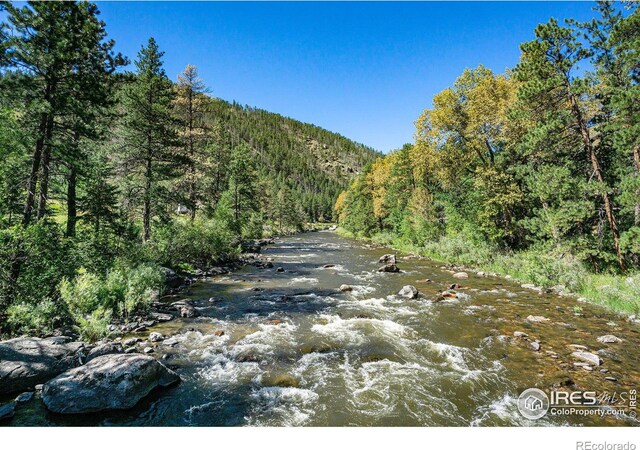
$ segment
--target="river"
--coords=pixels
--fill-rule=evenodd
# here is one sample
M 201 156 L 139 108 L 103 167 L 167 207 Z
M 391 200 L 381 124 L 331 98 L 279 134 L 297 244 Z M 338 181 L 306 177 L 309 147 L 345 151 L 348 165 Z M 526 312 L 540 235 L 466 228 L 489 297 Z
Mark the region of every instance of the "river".
M 152 393 L 132 410 L 74 417 L 48 413 L 38 398 L 19 410 L 11 425 L 257 426 L 471 426 L 554 425 L 638 425 L 634 419 L 613 417 L 547 416 L 536 421 L 525 419 L 517 410 L 517 396 L 527 387 L 619 393 L 640 386 L 640 326 L 601 308 L 577 302 L 575 298 L 537 292 L 502 278 L 469 274 L 469 279 L 455 279 L 447 267 L 429 260 L 398 256 L 399 273 L 378 273 L 378 258 L 391 250 L 376 248 L 325 231 L 282 238 L 262 252 L 273 260 L 274 268 L 266 269 L 251 266 L 195 284 L 189 297 L 202 316 L 163 323 L 150 329 L 175 338 L 176 346 L 159 345 L 153 354 L 179 373 L 183 380 L 177 387 Z M 574 364 L 572 344 L 584 346 L 601 357 L 603 364 L 591 370 Z M 403 285 L 412 284 L 427 298 L 407 299 L 396 295 Z M 434 303 L 431 299 L 455 282 L 458 296 Z M 622 339 L 621 343 L 601 344 L 596 338 L 612 334 Z M 525 319 L 529 316 L 543 316 L 550 320 L 536 323 Z M 352 292 L 339 292 L 342 283 L 353 287 Z M 513 338 L 514 331 L 523 331 L 529 338 Z M 541 344 L 538 352 L 530 345 L 535 339 Z

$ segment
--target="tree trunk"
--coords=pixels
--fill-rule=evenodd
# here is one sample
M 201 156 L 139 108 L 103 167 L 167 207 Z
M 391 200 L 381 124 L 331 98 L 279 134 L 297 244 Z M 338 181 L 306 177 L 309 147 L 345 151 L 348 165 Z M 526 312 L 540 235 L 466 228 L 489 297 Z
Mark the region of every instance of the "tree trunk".
M 188 110 L 189 143 L 189 200 L 191 208 L 190 215 L 191 222 L 195 219 L 196 211 L 196 201 L 195 178 L 194 144 L 194 135 L 193 137 L 194 123 L 193 98 L 194 93 L 192 89 L 189 89 L 188 104 L 189 112 Z
M 48 196 L 48 186 L 50 170 L 52 148 L 51 147 L 51 141 L 53 129 L 53 115 L 48 115 L 47 127 L 45 135 L 45 139 L 42 156 L 42 163 L 40 173 L 39 194 L 40 192 L 37 213 L 37 219 L 39 220 L 45 217 L 46 211 L 46 207 Z
M 151 190 L 152 182 L 151 184 L 152 170 L 152 162 L 150 152 L 149 152 L 146 163 L 145 180 L 144 202 L 143 207 L 143 241 L 145 242 L 150 239 L 151 229 Z
M 568 85 L 569 98 L 574 116 L 581 133 L 582 140 L 591 162 L 592 168 L 598 182 L 602 184 L 603 189 L 602 196 L 606 215 L 613 238 L 614 248 L 620 269 L 624 272 L 627 270 L 626 264 L 620 250 L 619 239 L 619 232 L 609 194 L 607 191 L 600 164 L 594 147 L 591 141 L 588 129 L 583 119 L 581 110 L 577 99 L 571 92 Z
M 48 117 L 47 113 L 42 113 L 41 116 L 38 132 L 39 135 L 36 144 L 32 160 L 32 165 L 27 187 L 27 196 L 23 216 L 23 225 L 28 225 L 31 219 L 35 202 L 35 197 L 37 182 L 42 156 L 42 151 L 44 146 Z
M 67 198 L 67 218 L 66 233 L 67 237 L 75 237 L 76 233 L 77 212 L 76 201 L 76 192 L 77 174 L 76 169 L 72 166 L 68 175 Z
M 635 174 L 636 178 L 640 176 L 640 145 L 637 141 L 633 148 L 633 157 Z M 640 193 L 636 191 L 636 199 L 638 199 L 634 207 L 634 225 L 639 227 L 640 223 Z

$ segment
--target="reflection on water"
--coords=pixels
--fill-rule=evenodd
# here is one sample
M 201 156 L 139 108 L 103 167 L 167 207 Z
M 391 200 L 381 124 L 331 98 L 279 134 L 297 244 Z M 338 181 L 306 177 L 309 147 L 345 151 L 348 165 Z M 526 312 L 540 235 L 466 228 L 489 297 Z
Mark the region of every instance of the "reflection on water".
M 12 425 L 316 425 L 404 426 L 423 425 L 628 425 L 636 423 L 614 418 L 548 417 L 532 423 L 519 415 L 515 402 L 522 389 L 535 386 L 548 390 L 554 386 L 572 390 L 621 391 L 640 386 L 640 336 L 638 326 L 599 308 L 583 305 L 580 314 L 574 313 L 575 299 L 539 293 L 498 278 L 475 276 L 462 280 L 452 279 L 452 273 L 435 262 L 416 259 L 398 260 L 403 273 L 377 273 L 378 258 L 389 249 L 370 249 L 326 231 L 285 238 L 264 252 L 275 262 L 272 270 L 249 267 L 195 286 L 190 297 L 202 316 L 168 322 L 151 329 L 176 338 L 176 346 L 159 345 L 154 355 L 179 372 L 184 381 L 173 389 L 154 393 L 131 410 L 70 418 L 45 412 L 39 399 L 20 409 Z M 573 364 L 570 344 L 584 345 L 601 356 L 605 365 L 590 371 Z M 426 298 L 411 300 L 395 295 L 404 284 L 414 284 Z M 435 303 L 429 300 L 458 281 L 458 296 Z M 620 344 L 600 344 L 596 338 L 609 333 L 624 339 Z M 528 340 L 512 338 L 515 330 L 528 333 Z M 526 321 L 529 315 L 547 317 L 545 322 Z M 529 342 L 540 341 L 540 351 L 534 351 Z M 351 292 L 339 292 L 342 283 L 352 287 Z M 210 296 L 223 299 L 211 304 Z

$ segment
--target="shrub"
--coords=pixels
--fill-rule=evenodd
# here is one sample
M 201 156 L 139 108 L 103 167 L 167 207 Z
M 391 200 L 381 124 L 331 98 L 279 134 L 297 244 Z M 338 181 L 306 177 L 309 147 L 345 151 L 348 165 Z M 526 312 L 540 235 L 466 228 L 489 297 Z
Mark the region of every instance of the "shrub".
M 56 303 L 49 299 L 33 304 L 22 302 L 13 304 L 7 310 L 7 325 L 10 331 L 14 334 L 49 334 L 53 332 L 55 328 L 62 323 L 64 314 Z
M 79 316 L 76 318 L 78 330 L 81 338 L 89 342 L 95 342 L 108 336 L 109 332 L 108 328 L 111 320 L 111 312 L 102 308 L 96 310 L 85 316 Z
M 156 265 L 144 264 L 132 268 L 119 261 L 111 271 L 103 278 L 95 274 L 82 270 L 73 280 L 63 279 L 59 286 L 61 298 L 66 305 L 82 336 L 88 339 L 104 337 L 109 323 L 113 316 L 127 320 L 135 313 L 147 310 L 150 304 L 161 292 L 164 286 L 164 274 Z
M 196 219 L 193 222 L 187 219 L 179 219 L 157 230 L 151 242 L 145 244 L 146 259 L 153 261 L 163 266 L 176 267 L 187 264 L 205 268 L 228 258 L 237 252 L 230 244 L 233 240 L 233 234 L 223 221 L 215 220 Z

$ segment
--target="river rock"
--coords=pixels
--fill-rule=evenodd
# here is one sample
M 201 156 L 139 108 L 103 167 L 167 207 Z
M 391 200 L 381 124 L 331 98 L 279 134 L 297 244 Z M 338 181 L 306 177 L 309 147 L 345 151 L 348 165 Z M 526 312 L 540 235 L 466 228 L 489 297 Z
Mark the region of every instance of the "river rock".
M 282 273 L 285 271 L 283 267 L 279 267 L 275 270 L 277 271 L 275 272 Z
M 154 352 L 154 349 L 152 347 L 148 346 L 144 348 L 143 351 L 145 354 L 149 354 Z
M 174 318 L 171 314 L 156 312 L 151 312 L 148 316 L 159 322 L 165 322 L 170 321 Z
M 67 414 L 95 412 L 105 410 L 119 410 L 131 408 L 152 391 L 155 387 L 166 387 L 177 383 L 180 379 L 178 375 L 151 357 L 140 355 L 122 355 L 102 355 L 83 366 L 72 369 L 45 383 L 42 394 L 43 401 L 48 409 L 54 412 Z
M 266 323 L 270 325 L 278 325 L 283 323 L 283 321 L 278 319 L 270 319 L 272 320 L 268 320 Z
M 140 339 L 135 337 L 131 338 L 130 338 L 123 341 L 123 345 L 127 347 L 133 346 L 140 341 Z
M 164 336 L 161 333 L 157 332 L 151 332 L 148 339 L 151 342 L 159 342 L 163 340 L 164 340 Z
M 602 364 L 602 360 L 600 359 L 598 355 L 586 351 L 581 350 L 570 353 L 573 358 L 574 358 L 592 365 L 598 366 Z
M 382 256 L 381 256 L 378 261 L 380 263 L 395 264 L 396 262 L 396 256 L 393 254 L 386 254 Z
M 198 312 L 189 302 L 184 301 L 173 302 L 172 306 L 176 308 L 179 313 L 181 318 L 192 318 L 200 316 Z
M 15 402 L 11 402 L 3 405 L 0 405 L 0 421 L 3 421 L 12 418 L 15 414 L 16 404 Z
M 84 355 L 84 342 L 71 342 L 70 338 L 62 336 L 43 339 L 32 337 L 22 337 L 0 342 L 0 394 L 22 392 L 48 380 L 69 369 L 80 365 Z
M 464 272 L 456 272 L 455 274 L 454 272 L 452 276 L 455 278 L 461 279 L 465 279 L 469 277 L 468 273 Z
M 23 392 L 16 397 L 14 401 L 17 403 L 25 403 L 29 401 L 33 398 L 34 394 L 34 392 Z
M 124 353 L 123 345 L 118 342 L 105 342 L 97 345 L 89 351 L 86 360 L 88 362 L 97 357 L 109 354 L 117 354 Z
M 598 338 L 597 339 L 598 342 L 607 344 L 610 343 L 618 343 L 622 341 L 623 340 L 613 335 L 605 335 Z
M 326 264 L 321 267 L 325 269 L 331 268 L 334 268 L 335 266 L 335 264 Z
M 351 292 L 353 289 L 350 285 L 344 284 L 340 286 L 339 289 L 342 292 Z
M 413 299 L 417 298 L 419 293 L 416 287 L 411 285 L 406 285 L 399 291 L 398 295 L 399 295 L 406 298 Z
M 549 319 L 543 316 L 537 316 L 529 315 L 526 319 L 527 321 L 532 322 L 537 322 L 535 323 L 543 322 L 547 322 L 551 319 Z
M 178 288 L 183 282 L 182 277 L 178 276 L 176 272 L 169 268 L 165 267 L 161 267 L 160 269 L 163 273 L 165 277 L 165 284 L 170 288 Z
M 219 337 L 225 335 L 225 331 L 223 330 L 215 330 L 213 333 L 214 335 Z
M 539 341 L 533 341 L 529 343 L 531 347 L 534 351 L 539 351 L 541 347 Z
M 396 273 L 400 272 L 399 268 L 394 264 L 386 264 L 386 265 L 379 268 L 377 272 Z

